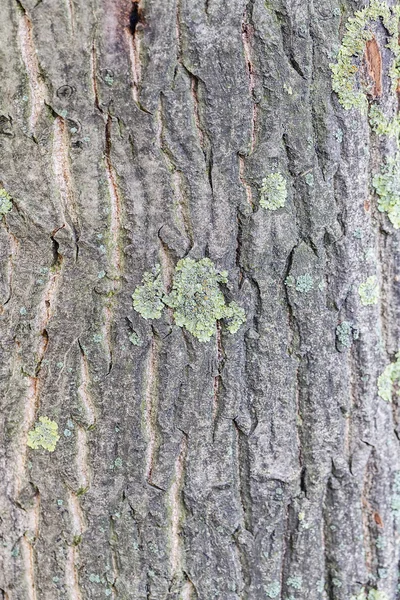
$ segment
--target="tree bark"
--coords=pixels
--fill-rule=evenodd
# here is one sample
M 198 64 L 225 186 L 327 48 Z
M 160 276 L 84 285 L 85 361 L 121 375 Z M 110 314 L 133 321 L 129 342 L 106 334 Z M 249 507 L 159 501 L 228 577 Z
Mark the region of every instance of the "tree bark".
M 0 183 L 12 199 L 12 208 L 0 221 L 0 319 L 2 438 L 0 598 L 11 600 L 99 599 L 136 600 L 260 600 L 268 599 L 349 600 L 350 596 L 380 590 L 379 600 L 398 598 L 400 488 L 399 401 L 386 402 L 378 395 L 377 380 L 399 349 L 400 281 L 399 234 L 378 208 L 370 177 L 395 150 L 395 141 L 373 134 L 362 111 L 344 109 L 332 91 L 331 70 L 347 19 L 362 7 L 358 2 L 331 0 L 121 0 L 1 0 L 0 7 L 1 95 L 0 112 Z M 197 260 L 207 257 L 229 276 L 222 293 L 245 309 L 247 322 L 232 336 L 219 323 L 211 342 L 201 342 L 175 323 L 171 308 L 158 320 L 146 320 L 132 308 L 132 295 L 145 273 L 160 263 L 164 287 L 170 291 L 177 261 L 186 257 Z M 396 110 L 398 98 L 390 94 L 385 28 L 378 22 L 365 59 L 370 72 L 380 68 L 373 93 Z M 267 173 L 280 172 L 288 184 L 285 207 L 271 211 L 260 206 L 260 189 Z M 42 415 L 57 423 L 60 437 L 53 452 L 28 447 L 28 436 Z M 375 276 L 380 290 L 378 303 L 363 306 L 358 287 Z M 341 343 L 337 327 L 348 324 Z

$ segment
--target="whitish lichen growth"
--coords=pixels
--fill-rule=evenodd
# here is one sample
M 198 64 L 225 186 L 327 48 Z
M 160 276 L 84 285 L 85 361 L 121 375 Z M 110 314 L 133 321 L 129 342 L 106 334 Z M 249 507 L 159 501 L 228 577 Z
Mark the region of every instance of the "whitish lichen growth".
M 400 134 L 400 120 L 397 116 L 391 119 L 387 118 L 379 107 L 375 104 L 370 107 L 369 114 L 369 122 L 373 131 L 379 135 L 398 138 Z
M 313 278 L 310 274 L 306 273 L 306 274 L 298 276 L 297 278 L 291 275 L 288 276 L 285 281 L 285 285 L 288 287 L 294 287 L 298 292 L 303 293 L 307 293 L 311 291 L 314 286 L 314 282 Z
M 344 321 L 336 327 L 336 336 L 338 344 L 338 350 L 342 351 L 343 348 L 348 348 L 352 346 L 353 340 L 357 340 L 359 336 L 359 331 L 358 327 L 354 326 L 352 322 Z
M 138 336 L 137 332 L 133 331 L 129 336 L 129 338 L 128 338 L 131 343 L 136 346 L 141 346 L 143 345 L 143 341 L 139 335 Z
M 284 206 L 287 198 L 287 186 L 285 178 L 279 173 L 272 173 L 263 178 L 260 190 L 260 206 L 270 210 L 276 210 Z
M 164 307 L 162 300 L 163 296 L 163 286 L 160 273 L 160 265 L 156 265 L 151 272 L 146 272 L 143 277 L 141 286 L 137 287 L 132 296 L 134 309 L 138 312 L 146 319 L 156 319 L 160 318 Z
M 28 436 L 27 445 L 33 449 L 37 449 L 41 447 L 51 452 L 53 452 L 60 437 L 58 434 L 58 427 L 57 422 L 51 421 L 48 417 L 44 416 L 39 418 L 39 421 L 35 423 L 35 428 L 28 432 Z
M 206 258 L 197 261 L 189 258 L 179 260 L 175 269 L 171 294 L 164 294 L 162 285 L 159 265 L 154 269 L 152 274 L 146 273 L 143 279 L 143 285 L 137 288 L 133 295 L 133 307 L 145 318 L 160 318 L 164 305 L 168 306 L 173 309 L 174 318 L 177 325 L 186 329 L 199 340 L 203 342 L 209 341 L 216 331 L 216 321 L 223 319 L 227 328 L 230 333 L 236 333 L 246 318 L 244 310 L 234 302 L 227 304 L 218 284 L 227 283 L 227 272 L 217 270 L 212 261 Z M 138 346 L 136 339 L 130 336 L 130 341 Z
M 366 281 L 359 286 L 358 291 L 361 302 L 361 304 L 365 306 L 377 304 L 379 296 L 379 287 L 376 276 L 369 276 Z
M 164 296 L 164 303 L 174 309 L 174 317 L 177 325 L 186 329 L 201 341 L 207 341 L 215 334 L 216 322 L 221 319 L 227 319 L 228 330 L 232 333 L 236 332 L 245 319 L 245 312 L 235 303 L 226 306 L 224 297 L 218 285 L 227 282 L 227 272 L 217 270 L 211 260 L 207 258 L 197 261 L 187 258 L 179 261 L 176 266 L 173 283 L 172 290 L 168 296 Z
M 366 112 L 368 105 L 367 97 L 368 87 L 362 85 L 357 76 L 359 69 L 355 63 L 362 57 L 367 42 L 373 38 L 371 27 L 372 23 L 381 19 L 390 36 L 387 46 L 392 50 L 394 57 L 389 73 L 392 80 L 392 90 L 396 88 L 399 75 L 399 59 L 398 32 L 399 6 L 391 8 L 384 2 L 377 0 L 371 0 L 370 5 L 355 13 L 354 17 L 349 18 L 346 24 L 346 30 L 337 57 L 337 63 L 330 65 L 332 72 L 332 88 L 338 94 L 339 100 L 343 107 L 348 110 L 354 108 Z
M 368 593 L 364 588 L 356 595 L 352 595 L 350 599 L 351 600 L 388 600 L 388 598 L 385 592 L 377 591 L 379 590 L 373 589 L 369 590 Z
M 275 598 L 279 596 L 281 591 L 281 585 L 279 581 L 275 581 L 266 586 L 265 591 L 266 594 L 268 598 Z
M 400 152 L 398 152 L 395 157 L 388 158 L 380 173 L 374 176 L 372 183 L 379 198 L 378 203 L 378 210 L 382 212 L 386 212 L 390 221 L 396 229 L 400 228 Z
M 12 204 L 11 197 L 6 191 L 4 188 L 0 188 L 0 218 L 4 215 L 6 215 L 12 208 Z
M 399 386 L 400 380 L 400 351 L 396 355 L 396 361 L 386 366 L 382 374 L 378 378 L 377 382 L 378 388 L 378 395 L 384 400 L 391 403 L 394 390 L 394 388 Z M 396 391 L 397 395 L 400 395 L 400 391 L 398 388 Z
M 287 579 L 287 583 L 286 581 L 288 587 L 291 587 L 297 590 L 300 590 L 302 587 L 302 582 L 303 584 L 302 577 L 303 576 L 292 576 Z

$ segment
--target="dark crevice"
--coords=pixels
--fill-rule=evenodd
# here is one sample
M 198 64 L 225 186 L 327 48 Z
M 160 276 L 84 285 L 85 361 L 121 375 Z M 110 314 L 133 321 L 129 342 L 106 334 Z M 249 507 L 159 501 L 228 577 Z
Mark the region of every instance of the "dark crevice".
M 135 36 L 137 24 L 141 21 L 142 17 L 140 8 L 139 7 L 139 0 L 134 0 L 132 4 L 131 13 L 130 11 L 129 20 L 129 30 L 133 38 Z

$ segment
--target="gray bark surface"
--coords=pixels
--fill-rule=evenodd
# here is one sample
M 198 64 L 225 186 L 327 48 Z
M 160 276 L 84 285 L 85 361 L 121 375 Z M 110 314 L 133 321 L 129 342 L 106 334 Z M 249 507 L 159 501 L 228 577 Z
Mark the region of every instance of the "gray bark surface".
M 129 0 L 1 0 L 0 5 L 0 182 L 13 199 L 13 208 L 0 223 L 1 548 L 0 585 L 3 600 L 83 600 L 107 598 L 126 600 L 256 600 L 267 599 L 348 600 L 365 586 L 385 592 L 388 600 L 399 598 L 399 479 L 399 403 L 386 403 L 377 395 L 377 378 L 399 349 L 400 277 L 399 235 L 376 207 L 369 176 L 384 155 L 393 153 L 393 146 L 371 133 L 365 114 L 343 110 L 332 90 L 330 69 L 347 19 L 361 3 L 331 0 L 144 0 L 137 7 Z M 245 308 L 247 321 L 234 336 L 220 328 L 211 342 L 202 343 L 174 323 L 170 310 L 160 320 L 146 321 L 133 309 L 131 296 L 145 272 L 160 262 L 165 285 L 170 287 L 173 268 L 184 255 L 196 259 L 207 256 L 230 276 L 224 294 Z M 277 212 L 259 208 L 259 185 L 273 168 L 289 181 L 287 206 Z M 58 423 L 60 439 L 54 452 L 27 448 L 27 433 L 42 414 Z M 378 305 L 363 307 L 356 288 L 372 274 L 378 277 L 381 293 Z M 346 319 L 360 331 L 351 348 L 337 348 L 336 327 Z M 305 294 L 284 284 L 288 276 L 296 277 L 311 275 L 313 289 Z M 137 347 L 128 340 L 134 331 L 144 342 Z

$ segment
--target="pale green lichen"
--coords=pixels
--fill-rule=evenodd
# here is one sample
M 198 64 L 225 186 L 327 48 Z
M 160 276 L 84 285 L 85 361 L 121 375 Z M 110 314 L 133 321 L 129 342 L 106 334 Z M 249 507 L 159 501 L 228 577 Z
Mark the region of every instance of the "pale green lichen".
M 348 321 L 344 321 L 336 327 L 336 335 L 339 347 L 338 346 L 338 350 L 341 351 L 343 347 L 346 348 L 350 348 L 353 342 L 353 340 L 357 340 L 359 336 L 359 330 L 352 322 Z
M 265 592 L 268 598 L 275 598 L 280 595 L 281 587 L 281 585 L 279 581 L 273 581 L 273 582 L 266 586 L 265 588 Z
M 285 178 L 283 177 L 281 173 L 271 173 L 263 178 L 260 190 L 260 207 L 272 210 L 276 210 L 284 206 L 287 198 L 287 186 Z
M 363 587 L 357 595 L 352 595 L 350 599 L 351 600 L 388 600 L 388 598 L 385 592 L 382 592 L 375 589 L 371 589 L 367 592 Z
M 301 275 L 296 278 L 294 276 L 290 275 L 286 278 L 285 283 L 286 286 L 295 288 L 297 292 L 304 293 L 308 293 L 313 289 L 314 283 L 313 277 L 310 274 L 306 273 L 307 274 Z
M 143 276 L 142 281 L 142 285 L 136 288 L 132 296 L 134 309 L 141 314 L 142 317 L 146 319 L 156 319 L 160 318 L 164 307 L 162 300 L 163 296 L 163 286 L 160 273 L 160 265 L 157 264 L 153 269 L 151 273 L 147 271 Z
M 235 304 L 227 305 L 218 284 L 227 282 L 227 272 L 217 270 L 210 259 L 205 258 L 198 261 L 187 258 L 179 261 L 176 266 L 171 293 L 163 298 L 164 303 L 174 309 L 174 317 L 177 325 L 186 329 L 201 341 L 206 342 L 215 334 L 217 321 L 226 318 L 228 322 L 228 328 L 233 334 L 245 320 L 245 313 Z
M 369 276 L 366 281 L 359 285 L 358 291 L 362 306 L 365 306 L 377 304 L 379 297 L 379 287 L 376 276 Z
M 131 343 L 136 346 L 141 346 L 143 345 L 143 341 L 140 336 L 135 332 L 137 331 L 133 331 L 129 336 L 129 338 L 128 338 Z
M 0 188 L 0 218 L 4 215 L 6 215 L 12 208 L 12 201 L 11 197 L 6 191 L 4 188 Z
M 391 119 L 387 118 L 384 114 L 382 110 L 376 105 L 371 105 L 369 112 L 369 122 L 374 132 L 379 135 L 383 135 L 389 137 L 393 137 L 398 138 L 400 131 L 400 120 L 397 116 Z
M 331 64 L 332 76 L 332 88 L 338 95 L 340 104 L 347 110 L 354 108 L 366 112 L 368 105 L 367 97 L 368 87 L 358 80 L 357 75 L 359 68 L 355 63 L 364 53 L 366 42 L 373 38 L 373 33 L 370 25 L 381 18 L 385 27 L 391 36 L 387 47 L 391 49 L 394 55 L 394 59 L 389 72 L 392 79 L 392 89 L 396 88 L 399 75 L 399 65 L 398 30 L 399 10 L 398 6 L 391 8 L 384 2 L 377 0 L 372 0 L 368 6 L 356 12 L 354 16 L 349 18 L 346 24 L 346 30 L 338 54 L 336 64 Z
M 60 437 L 58 434 L 58 427 L 57 423 L 51 420 L 47 416 L 39 417 L 39 421 L 35 423 L 35 428 L 28 432 L 28 436 L 27 445 L 33 449 L 37 449 L 41 447 L 51 452 L 53 452 Z
M 387 365 L 382 373 L 378 378 L 377 382 L 378 388 L 378 394 L 381 398 L 387 402 L 391 402 L 394 391 L 394 387 L 399 385 L 400 381 L 400 351 L 396 355 L 396 361 Z M 400 390 L 396 390 L 396 394 L 400 395 Z
M 386 164 L 382 168 L 380 173 L 374 176 L 372 182 L 378 196 L 378 210 L 382 212 L 386 212 L 390 221 L 396 229 L 400 228 L 400 152 L 398 152 L 395 157 L 391 157 L 386 160 Z
M 297 590 L 300 590 L 302 587 L 303 579 L 302 581 L 302 576 L 293 576 L 288 578 L 286 583 L 288 587 L 291 587 Z
M 224 318 L 227 330 L 231 333 L 236 333 L 239 328 L 246 320 L 245 311 L 234 302 L 227 304 L 218 284 L 227 283 L 227 272 L 218 270 L 210 259 L 206 258 L 197 261 L 189 257 L 178 261 L 174 273 L 172 288 L 170 294 L 164 294 L 162 285 L 159 265 L 154 269 L 152 274 L 146 273 L 143 279 L 143 285 L 137 288 L 133 295 L 133 307 L 145 318 L 160 318 L 164 305 L 173 309 L 173 315 L 177 325 L 186 329 L 200 341 L 206 342 L 216 333 L 216 322 Z M 135 336 L 132 340 L 132 334 L 129 339 L 138 345 Z

